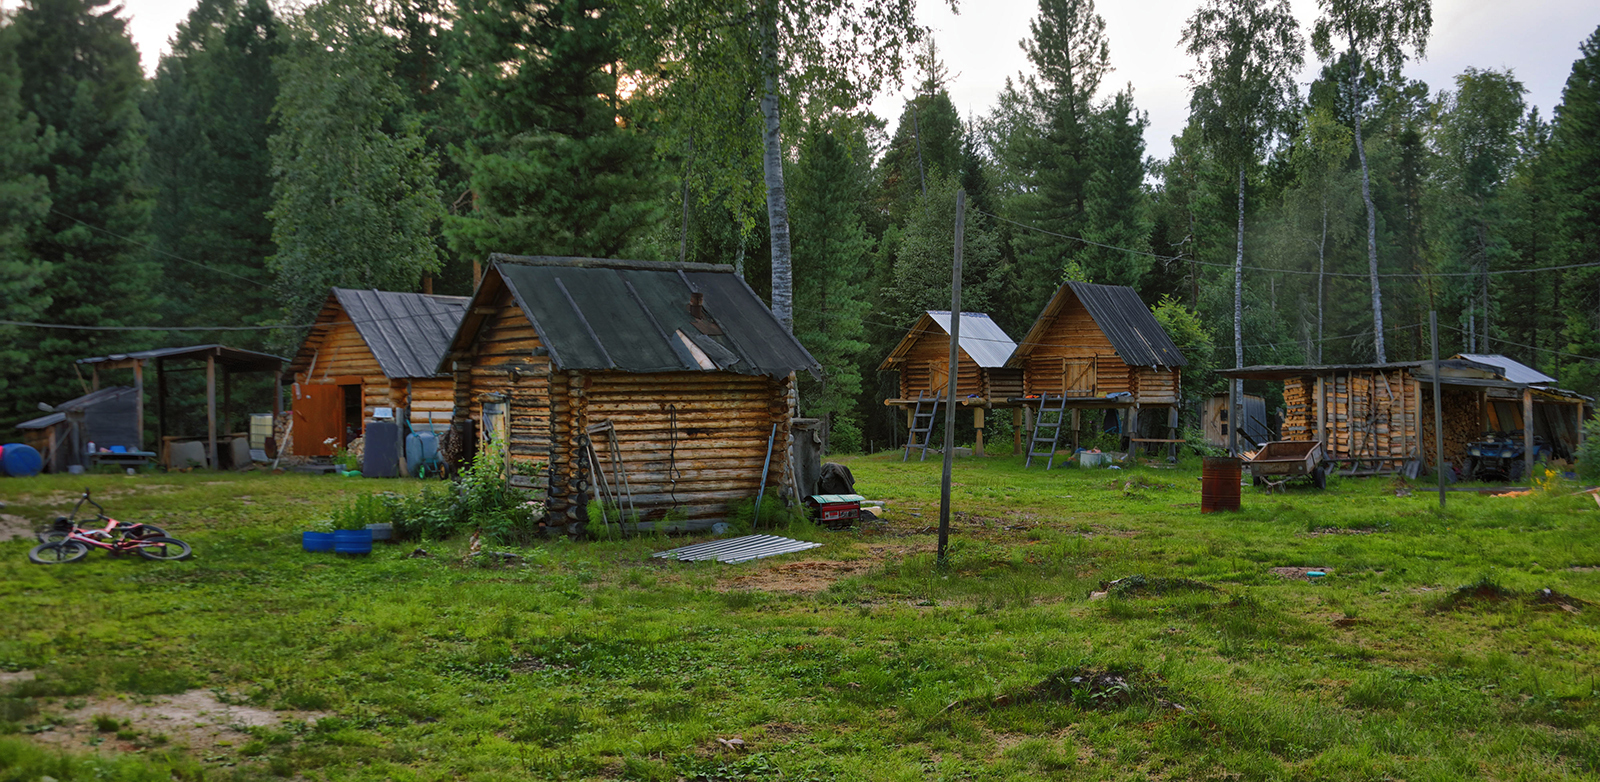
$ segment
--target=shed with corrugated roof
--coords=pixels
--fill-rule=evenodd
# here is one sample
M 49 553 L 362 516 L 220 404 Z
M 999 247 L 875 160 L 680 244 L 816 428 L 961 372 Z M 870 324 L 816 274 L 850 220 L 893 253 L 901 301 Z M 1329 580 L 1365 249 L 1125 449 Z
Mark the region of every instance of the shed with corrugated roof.
M 779 322 L 731 266 L 494 254 L 440 368 L 454 371 L 456 425 L 478 429 L 478 443 L 499 442 L 516 472 L 538 463 L 552 520 L 566 525 L 587 521 L 588 500 L 627 495 L 621 510 L 642 522 L 680 529 L 702 528 L 727 516 L 730 504 L 791 487 L 790 428 L 795 411 L 794 373 L 820 371 L 817 362 Z
M 301 456 L 329 456 L 362 433 L 366 422 L 381 408 L 388 408 L 397 421 L 408 420 L 414 430 L 443 431 L 453 415 L 453 377 L 439 370 L 440 360 L 466 309 L 468 297 L 339 288 L 332 289 L 290 367 L 294 380 L 291 397 L 293 418 L 292 452 Z

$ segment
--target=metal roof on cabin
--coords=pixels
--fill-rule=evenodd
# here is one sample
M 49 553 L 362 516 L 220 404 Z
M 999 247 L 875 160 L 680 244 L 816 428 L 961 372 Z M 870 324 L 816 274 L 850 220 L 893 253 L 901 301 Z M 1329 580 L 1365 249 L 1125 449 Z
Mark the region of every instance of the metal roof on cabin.
M 426 378 L 434 376 L 470 301 L 468 297 L 353 289 L 334 288 L 333 293 L 378 362 L 385 375 L 391 378 Z
M 1016 343 L 985 313 L 963 312 L 960 317 L 960 348 L 981 368 L 1003 368 L 1016 347 Z M 927 311 L 926 313 L 947 335 L 950 331 L 950 311 Z
M 492 255 L 490 260 L 533 325 L 557 369 L 611 369 L 640 373 L 708 370 L 698 362 L 695 351 L 710 359 L 718 370 L 742 374 L 781 377 L 800 369 L 817 374 L 821 366 L 779 322 L 731 266 L 594 259 Z M 703 294 L 705 312 L 723 331 L 719 336 L 704 335 L 691 321 L 688 310 L 691 286 Z
M 1556 379 L 1503 355 L 1497 354 L 1473 354 L 1461 353 L 1456 358 L 1497 367 L 1505 378 L 1510 382 L 1532 385 L 1555 384 Z
M 1150 310 L 1131 287 L 1077 282 L 1067 282 L 1059 288 L 1008 363 L 1019 367 L 1021 358 L 1031 353 L 1033 348 L 1039 346 L 1048 327 L 1044 316 L 1059 317 L 1063 297 L 1070 291 L 1083 305 L 1124 363 L 1131 366 L 1164 367 L 1185 367 L 1188 362 Z

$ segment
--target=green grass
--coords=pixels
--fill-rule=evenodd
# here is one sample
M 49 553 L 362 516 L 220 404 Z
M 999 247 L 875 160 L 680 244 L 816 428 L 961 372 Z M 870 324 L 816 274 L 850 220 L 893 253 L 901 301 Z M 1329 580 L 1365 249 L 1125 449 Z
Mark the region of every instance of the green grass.
M 935 562 L 939 465 L 900 462 L 897 454 L 847 459 L 862 494 L 891 501 L 886 524 L 859 531 L 789 530 L 827 545 L 807 553 L 736 566 L 656 561 L 649 554 L 686 540 L 552 541 L 524 551 L 525 565 L 491 569 L 460 562 L 464 541 L 422 542 L 433 557 L 407 558 L 415 544 L 379 547 L 369 560 L 300 553 L 297 533 L 359 493 L 418 484 L 293 476 L 87 476 L 0 481 L 6 513 L 44 521 L 88 484 L 115 517 L 155 523 L 195 545 L 192 562 L 159 563 L 92 553 L 84 565 L 30 566 L 23 540 L 0 545 L 0 669 L 37 675 L 0 688 L 0 780 L 301 778 L 334 779 L 1242 779 L 1409 780 L 1594 778 L 1600 767 L 1600 510 L 1569 487 L 1513 499 L 1452 494 L 1448 513 L 1424 490 L 1398 498 L 1390 481 L 1333 480 L 1328 490 L 1266 496 L 1245 488 L 1241 514 L 1199 514 L 1197 470 L 1022 470 L 1019 458 L 958 460 L 949 566 Z M 244 741 L 200 752 L 176 738 L 135 742 L 131 750 L 62 755 L 30 734 L 86 698 L 150 699 L 195 688 L 253 707 L 324 712 L 319 722 L 252 729 Z M 802 559 L 850 565 L 825 589 L 800 595 L 760 589 Z M 1272 567 L 1328 567 L 1317 583 L 1274 576 Z M 1090 600 L 1104 583 L 1133 576 L 1138 587 Z M 1543 587 L 1569 598 L 1532 600 Z

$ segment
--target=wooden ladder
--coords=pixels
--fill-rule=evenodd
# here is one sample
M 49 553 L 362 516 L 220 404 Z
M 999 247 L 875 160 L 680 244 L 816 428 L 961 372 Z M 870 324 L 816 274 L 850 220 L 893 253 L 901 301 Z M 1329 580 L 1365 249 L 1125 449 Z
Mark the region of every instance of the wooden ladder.
M 1035 419 L 1035 426 L 1031 436 L 1025 468 L 1031 466 L 1031 461 L 1036 456 L 1047 456 L 1046 470 L 1051 469 L 1059 438 L 1066 419 L 1067 398 L 1064 393 L 1060 398 L 1060 404 L 1057 408 L 1046 409 L 1048 394 L 1040 394 L 1039 409 Z M 1046 413 L 1054 414 L 1054 421 L 1046 421 Z M 1046 443 L 1047 450 L 1039 451 L 1039 443 Z M 1044 433 L 1047 429 L 1049 433 L 1047 438 Z
M 902 461 L 907 461 L 912 448 L 920 448 L 921 454 L 919 461 L 925 461 L 927 450 L 931 440 L 931 433 L 937 422 L 937 415 L 943 392 L 937 392 L 931 397 L 926 397 L 926 390 L 920 390 L 914 410 L 909 434 Z M 930 405 L 929 412 L 922 412 L 925 401 Z M 916 441 L 919 434 L 923 436 L 920 444 Z M 947 447 L 949 437 L 946 431 L 945 436 Z

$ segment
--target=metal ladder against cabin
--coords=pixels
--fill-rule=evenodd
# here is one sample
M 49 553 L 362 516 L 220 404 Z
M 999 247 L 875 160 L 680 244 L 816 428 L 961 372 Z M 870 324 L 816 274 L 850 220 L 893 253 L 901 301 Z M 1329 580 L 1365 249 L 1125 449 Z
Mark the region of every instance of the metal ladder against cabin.
M 925 461 L 927 450 L 931 440 L 931 433 L 937 422 L 937 415 L 940 403 L 943 401 L 942 392 L 937 392 L 931 397 L 926 397 L 926 390 L 920 390 L 914 410 L 911 426 L 902 461 L 907 461 L 912 448 L 920 448 L 921 454 L 919 461 Z M 922 413 L 924 402 L 931 404 L 928 412 Z M 921 443 L 916 442 L 919 434 L 923 435 Z M 948 442 L 948 431 L 945 438 Z M 926 419 L 925 426 L 922 422 Z
M 1053 409 L 1046 409 L 1048 394 L 1041 393 L 1039 404 L 1039 409 L 1035 418 L 1035 426 L 1030 440 L 1027 458 L 1025 462 L 1025 468 L 1029 467 L 1033 458 L 1037 456 L 1048 457 L 1046 465 L 1047 472 L 1053 465 L 1053 461 L 1062 428 L 1066 420 L 1067 397 L 1063 394 L 1060 398 L 1060 405 Z M 1039 443 L 1044 443 L 1048 446 L 1046 451 L 1039 451 Z M 1046 421 L 1046 414 L 1054 414 L 1054 421 Z M 1046 430 L 1050 431 L 1048 437 L 1043 435 Z
M 608 419 L 586 428 L 583 446 L 601 501 L 602 522 L 609 523 L 606 505 L 616 509 L 620 523 L 626 518 L 623 514 L 625 499 L 627 512 L 637 519 L 637 512 L 620 453 L 617 435 L 613 422 Z M 608 442 L 607 458 L 602 460 L 594 445 L 594 437 L 598 434 L 606 434 Z M 605 468 L 608 462 L 613 474 L 608 479 Z

